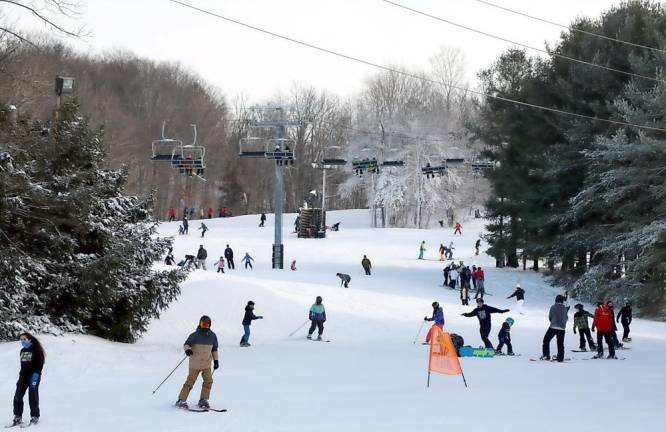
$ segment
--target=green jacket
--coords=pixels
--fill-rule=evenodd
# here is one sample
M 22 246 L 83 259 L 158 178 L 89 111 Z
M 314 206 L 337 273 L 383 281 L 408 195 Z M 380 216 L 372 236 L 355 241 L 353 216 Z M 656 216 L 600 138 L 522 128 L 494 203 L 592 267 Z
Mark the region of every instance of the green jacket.
M 594 315 L 587 311 L 583 310 L 575 313 L 574 316 L 574 323 L 573 327 L 575 331 L 577 327 L 580 331 L 581 330 L 589 329 L 588 318 L 594 318 Z

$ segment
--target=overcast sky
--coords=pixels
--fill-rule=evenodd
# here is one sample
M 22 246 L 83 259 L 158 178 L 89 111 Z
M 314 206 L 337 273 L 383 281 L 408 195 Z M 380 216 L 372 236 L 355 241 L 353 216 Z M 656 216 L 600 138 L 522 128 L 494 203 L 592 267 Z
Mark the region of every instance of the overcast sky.
M 83 8 L 80 20 L 92 34 L 82 42 L 72 41 L 79 49 L 97 53 L 116 48 L 126 49 L 151 59 L 181 62 L 221 89 L 229 98 L 243 93 L 253 103 L 269 97 L 278 89 L 287 90 L 294 82 L 326 89 L 344 97 L 353 94 L 367 76 L 376 70 L 265 35 L 194 11 L 165 0 L 81 0 Z M 379 63 L 425 68 L 429 58 L 441 44 L 460 47 L 466 55 L 469 81 L 474 83 L 476 71 L 489 65 L 509 44 L 479 35 L 403 10 L 379 0 L 183 0 L 194 5 L 280 34 Z M 541 47 L 558 39 L 560 28 L 510 14 L 471 0 L 393 0 L 437 16 L 527 44 Z M 621 2 L 612 0 L 488 0 L 501 5 L 566 24 L 578 16 L 598 16 L 601 12 Z

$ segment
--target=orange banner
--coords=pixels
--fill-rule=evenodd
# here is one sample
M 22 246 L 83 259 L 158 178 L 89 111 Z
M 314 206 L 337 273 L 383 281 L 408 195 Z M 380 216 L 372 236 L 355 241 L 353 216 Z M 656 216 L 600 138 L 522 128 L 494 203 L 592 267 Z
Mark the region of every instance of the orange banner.
M 463 373 L 458 357 L 457 352 L 448 333 L 444 332 L 439 326 L 433 325 L 430 331 L 433 333 L 431 335 L 428 370 L 449 375 L 458 375 Z

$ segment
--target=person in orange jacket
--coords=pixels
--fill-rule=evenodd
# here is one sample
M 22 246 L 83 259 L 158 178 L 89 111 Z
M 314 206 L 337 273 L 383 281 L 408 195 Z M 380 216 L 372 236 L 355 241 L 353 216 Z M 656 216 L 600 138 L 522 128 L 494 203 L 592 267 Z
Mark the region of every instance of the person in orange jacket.
M 611 334 L 613 330 L 613 323 L 612 314 L 607 304 L 599 302 L 595 311 L 592 326 L 592 332 L 597 331 L 597 354 L 592 358 L 603 358 L 604 353 L 603 350 L 603 342 L 605 339 L 609 352 L 608 359 L 615 359 L 615 349 Z

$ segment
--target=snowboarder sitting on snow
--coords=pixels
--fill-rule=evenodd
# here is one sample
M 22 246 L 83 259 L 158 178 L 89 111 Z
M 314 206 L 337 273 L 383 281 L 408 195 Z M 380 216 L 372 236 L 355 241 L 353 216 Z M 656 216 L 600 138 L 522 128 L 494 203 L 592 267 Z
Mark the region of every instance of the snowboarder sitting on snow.
M 594 332 L 596 327 L 597 333 L 597 354 L 593 358 L 602 359 L 604 354 L 603 349 L 603 341 L 605 340 L 608 346 L 609 354 L 608 359 L 615 359 L 615 345 L 611 335 L 613 331 L 613 321 L 611 309 L 606 304 L 599 302 L 595 311 L 592 326 L 592 331 Z
M 199 324 L 195 332 L 189 335 L 183 347 L 186 355 L 189 357 L 189 372 L 186 380 L 180 392 L 175 405 L 180 408 L 188 409 L 187 400 L 188 396 L 200 373 L 203 379 L 203 383 L 198 406 L 204 409 L 210 408 L 208 401 L 213 382 L 212 372 L 210 366 L 212 361 L 214 370 L 219 369 L 218 344 L 217 337 L 211 329 L 211 319 L 205 315 L 200 318 Z
M 617 316 L 616 321 L 621 321 L 623 328 L 623 333 L 622 342 L 630 342 L 631 338 L 629 337 L 630 329 L 630 325 L 632 321 L 632 311 L 631 304 L 628 300 L 625 305 L 620 310 Z
M 444 324 L 445 324 L 445 320 L 443 312 L 443 308 L 439 305 L 436 301 L 432 303 L 433 310 L 431 318 L 424 317 L 424 321 L 434 321 L 439 328 L 443 330 Z M 428 332 L 426 336 L 425 343 L 428 344 L 431 338 L 432 328 Z
M 590 312 L 584 310 L 584 306 L 578 302 L 574 307 L 577 311 L 574 315 L 573 331 L 575 335 L 578 328 L 580 343 L 579 347 L 581 351 L 586 351 L 586 339 L 591 351 L 597 349 L 592 338 L 588 322 L 588 318 L 595 318 Z
M 217 267 L 217 273 L 225 273 L 224 270 L 225 259 L 222 255 L 219 259 L 219 260 L 216 265 Z
M 331 231 L 339 231 L 340 222 L 338 222 L 334 224 L 331 226 Z
M 348 285 L 351 279 L 351 277 L 347 274 L 340 273 L 336 273 L 336 276 L 340 278 L 341 280 L 341 287 L 343 286 L 348 289 Z
M 248 267 L 248 265 L 251 270 L 253 269 L 252 262 L 254 259 L 250 256 L 248 252 L 247 251 L 244 257 L 243 257 L 241 261 L 243 261 L 245 265 L 245 269 L 249 268 Z
M 311 307 L 309 313 L 309 318 L 312 322 L 308 333 L 307 339 L 312 339 L 312 335 L 317 327 L 318 329 L 318 335 L 317 340 L 320 341 L 322 340 L 322 336 L 324 329 L 324 325 L 323 325 L 326 320 L 326 314 L 325 309 L 323 304 L 323 300 L 321 296 L 317 296 L 315 303 Z
M 45 354 L 42 346 L 38 339 L 29 333 L 25 332 L 20 334 L 20 342 L 22 347 L 20 351 L 20 370 L 13 402 L 13 410 L 14 418 L 11 426 L 17 426 L 21 424 L 24 405 L 23 398 L 27 389 L 28 393 L 31 419 L 29 425 L 36 425 L 39 421 L 40 416 L 39 399 L 39 395 L 38 391 L 45 359 Z
M 362 259 L 361 264 L 365 272 L 365 275 L 371 275 L 371 266 L 372 268 L 371 262 L 367 257 L 365 254 Z
M 201 238 L 203 238 L 205 234 L 209 229 L 206 225 L 202 222 L 199 228 L 197 229 L 202 231 L 201 234 Z
M 250 327 L 253 320 L 259 319 L 263 319 L 263 316 L 258 316 L 254 315 L 254 301 L 248 301 L 245 311 L 244 317 L 242 322 L 244 333 L 240 341 L 240 347 L 249 347 L 250 345 L 249 341 L 250 335 Z
M 296 265 L 296 260 L 293 260 L 290 267 L 291 271 L 295 271 L 297 270 Z
M 504 313 L 509 312 L 509 309 L 499 309 L 484 304 L 484 300 L 480 298 L 476 300 L 478 306 L 472 311 L 461 315 L 467 317 L 472 317 L 476 316 L 478 318 L 480 326 L 480 334 L 486 348 L 495 349 L 488 338 L 491 330 L 491 314 L 496 313 Z
M 564 342 L 566 325 L 568 318 L 569 307 L 564 304 L 568 297 L 565 291 L 565 295 L 558 294 L 555 299 L 555 303 L 551 307 L 549 311 L 549 317 L 550 325 L 543 339 L 541 360 L 551 360 L 550 353 L 550 343 L 554 337 L 556 337 L 557 345 L 557 355 L 556 359 L 559 363 L 564 361 Z
M 508 317 L 503 324 L 498 334 L 499 343 L 496 349 L 496 355 L 503 355 L 502 350 L 503 346 L 506 344 L 508 350 L 507 355 L 512 356 L 514 355 L 511 342 L 510 330 L 512 325 L 513 325 L 514 321 L 511 317 Z

